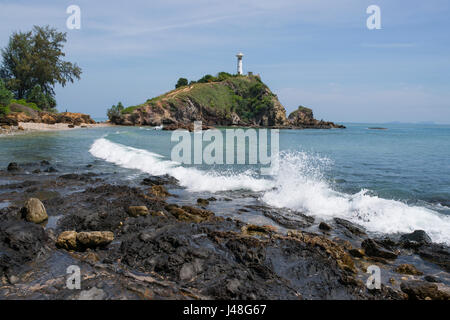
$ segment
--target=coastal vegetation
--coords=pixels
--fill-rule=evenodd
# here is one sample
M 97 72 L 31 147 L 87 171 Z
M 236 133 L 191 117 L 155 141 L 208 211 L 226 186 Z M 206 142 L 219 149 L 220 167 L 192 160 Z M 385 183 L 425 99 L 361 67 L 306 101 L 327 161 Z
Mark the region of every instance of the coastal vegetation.
M 2 63 L 0 67 L 0 79 L 2 79 L 2 93 L 0 93 L 3 96 L 5 89 L 12 93 L 13 97 L 19 101 L 23 101 L 24 98 L 27 103 L 34 103 L 39 109 L 44 111 L 55 112 L 56 103 L 54 87 L 59 84 L 64 87 L 68 82 L 72 83 L 81 76 L 82 70 L 77 64 L 63 60 L 65 54 L 63 50 L 66 39 L 66 33 L 60 32 L 49 26 L 35 26 L 31 31 L 23 32 L 14 32 L 10 37 L 8 45 L 1 50 Z M 9 105 L 8 101 L 0 101 L 4 109 Z

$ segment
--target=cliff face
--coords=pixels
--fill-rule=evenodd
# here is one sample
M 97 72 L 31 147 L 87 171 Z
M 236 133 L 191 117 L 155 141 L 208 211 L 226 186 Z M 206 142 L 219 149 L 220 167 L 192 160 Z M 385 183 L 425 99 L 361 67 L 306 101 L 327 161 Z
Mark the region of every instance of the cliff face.
M 221 81 L 202 83 L 196 83 L 182 87 L 155 98 L 147 100 L 144 104 L 123 110 L 121 115 L 110 119 L 113 123 L 123 125 L 145 125 L 156 126 L 163 125 L 168 129 L 175 129 L 179 127 L 191 127 L 194 121 L 202 121 L 205 126 L 240 126 L 287 127 L 298 126 L 301 121 L 292 121 L 287 118 L 285 109 L 278 100 L 277 96 L 262 82 L 258 76 L 233 76 Z

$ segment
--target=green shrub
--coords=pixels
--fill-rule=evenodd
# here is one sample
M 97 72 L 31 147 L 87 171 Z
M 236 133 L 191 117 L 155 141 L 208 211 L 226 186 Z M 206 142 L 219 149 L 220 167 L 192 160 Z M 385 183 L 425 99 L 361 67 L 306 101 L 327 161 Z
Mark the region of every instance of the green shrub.
M 12 92 L 7 89 L 3 81 L 3 80 L 0 79 L 0 105 L 7 106 L 9 105 L 11 100 L 13 97 L 13 96 Z
M 114 123 L 118 120 L 120 119 L 122 112 L 124 109 L 123 105 L 120 101 L 117 105 L 118 106 L 114 105 L 109 109 L 107 111 L 107 115 L 110 121 Z
M 175 86 L 175 88 L 178 88 L 183 86 L 187 86 L 188 84 L 188 80 L 185 78 L 179 78 Z
M 16 100 L 17 99 L 12 99 L 10 104 L 17 104 L 25 106 L 30 108 L 36 111 L 43 111 L 33 102 L 28 102 L 24 99 Z
M 7 106 L 0 106 L 0 116 L 2 116 L 6 115 L 10 113 L 10 108 Z
M 122 114 L 129 114 L 131 113 L 136 109 L 140 107 L 140 105 L 136 105 L 138 106 L 130 106 L 126 108 L 121 111 Z
M 218 80 L 217 78 L 211 75 L 207 74 L 196 82 L 200 83 L 217 82 Z

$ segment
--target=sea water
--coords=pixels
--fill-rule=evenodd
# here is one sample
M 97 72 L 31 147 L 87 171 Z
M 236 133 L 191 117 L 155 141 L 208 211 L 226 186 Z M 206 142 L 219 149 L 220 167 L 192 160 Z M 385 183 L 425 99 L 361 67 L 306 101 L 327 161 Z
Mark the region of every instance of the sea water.
M 74 172 L 95 171 L 105 173 L 114 173 L 118 183 L 137 183 L 148 174 L 155 175 L 168 174 L 178 179 L 181 186 L 195 198 L 199 194 L 226 194 L 230 199 L 251 195 L 264 205 L 280 208 L 287 208 L 310 215 L 325 221 L 337 217 L 348 219 L 363 226 L 370 232 L 382 234 L 392 234 L 408 232 L 418 229 L 424 229 L 435 242 L 450 244 L 450 126 L 440 125 L 389 124 L 346 124 L 347 129 L 320 130 L 279 130 L 279 169 L 272 176 L 261 175 L 256 165 L 182 165 L 171 160 L 171 151 L 176 143 L 171 141 L 172 132 L 159 130 L 149 127 L 113 127 L 27 134 L 0 138 L 0 165 L 4 168 L 12 161 L 21 163 L 48 160 L 61 172 Z M 370 127 L 384 127 L 386 130 L 374 130 Z

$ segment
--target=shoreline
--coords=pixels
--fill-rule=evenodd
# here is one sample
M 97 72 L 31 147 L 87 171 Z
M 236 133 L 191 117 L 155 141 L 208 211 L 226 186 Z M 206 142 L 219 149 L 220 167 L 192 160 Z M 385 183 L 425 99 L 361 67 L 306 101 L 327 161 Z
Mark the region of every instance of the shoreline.
M 0 235 L 6 240 L 0 243 L 0 251 L 11 259 L 7 265 L 0 286 L 0 298 L 77 299 L 91 295 L 93 289 L 105 299 L 138 298 L 160 298 L 183 299 L 187 291 L 193 299 L 386 299 L 448 299 L 450 294 L 449 261 L 450 254 L 449 247 L 430 242 L 424 234 L 406 234 L 406 240 L 390 237 L 375 237 L 366 233 L 362 227 L 349 221 L 337 218 L 324 222 L 310 216 L 297 214 L 294 221 L 283 215 L 283 210 L 264 206 L 246 206 L 246 211 L 267 217 L 271 224 L 257 225 L 244 222 L 238 216 L 231 218 L 220 215 L 214 209 L 214 203 L 235 203 L 219 194 L 208 199 L 192 198 L 181 200 L 175 195 L 180 188 L 176 179 L 166 176 L 150 176 L 117 184 L 113 174 L 95 171 L 96 163 L 82 171 L 58 173 L 59 166 L 44 160 L 39 163 L 10 164 L 6 170 L 0 170 L 0 176 L 11 183 L 0 186 L 2 198 L 8 199 L 0 209 Z M 20 213 L 25 202 L 31 198 L 40 198 L 48 214 L 47 222 L 37 224 L 27 221 Z M 65 287 L 65 265 L 79 265 L 83 271 L 82 290 L 73 291 Z M 381 290 L 371 290 L 366 287 L 367 268 L 372 265 L 378 266 L 382 274 Z M 86 236 L 95 231 L 103 232 L 105 245 L 91 243 L 86 248 L 82 243 L 74 244 L 70 237 Z M 9 242 L 19 247 L 23 245 L 23 250 L 11 250 Z M 30 235 L 25 239 L 18 237 L 24 232 Z M 49 276 L 47 270 L 55 270 Z
M 0 137 L 5 136 L 11 136 L 30 133 L 39 132 L 64 131 L 78 129 L 97 128 L 115 126 L 115 125 L 106 122 L 91 124 L 87 124 L 73 125 L 69 123 L 62 123 L 48 124 L 44 123 L 24 122 L 19 122 L 17 126 L 5 126 L 0 127 Z

